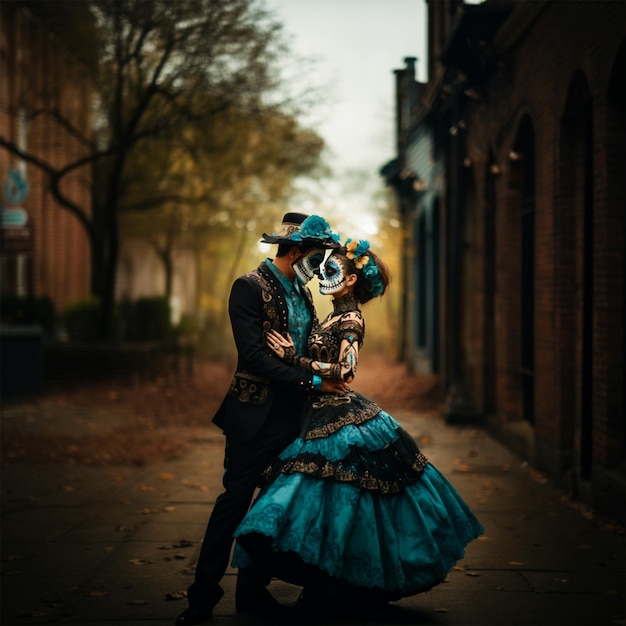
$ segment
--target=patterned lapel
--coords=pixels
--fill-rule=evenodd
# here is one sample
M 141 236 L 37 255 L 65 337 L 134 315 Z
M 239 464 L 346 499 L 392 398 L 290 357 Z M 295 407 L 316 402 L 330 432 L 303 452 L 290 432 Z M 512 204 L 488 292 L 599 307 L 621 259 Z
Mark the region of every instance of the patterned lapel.
M 263 307 L 267 322 L 264 322 L 265 331 L 272 329 L 282 332 L 286 332 L 288 325 L 288 309 L 281 284 L 264 262 L 257 269 L 258 281 L 262 289 Z

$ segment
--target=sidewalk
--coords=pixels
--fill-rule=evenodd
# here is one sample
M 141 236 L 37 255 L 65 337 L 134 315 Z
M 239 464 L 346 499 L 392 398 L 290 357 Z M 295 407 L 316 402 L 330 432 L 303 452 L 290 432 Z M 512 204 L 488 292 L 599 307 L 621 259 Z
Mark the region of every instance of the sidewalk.
M 2 467 L 2 625 L 59 623 L 104 626 L 169 625 L 187 604 L 183 592 L 189 584 L 211 506 L 220 490 L 223 439 L 217 428 L 202 429 L 185 458 L 141 467 L 94 467 L 19 464 Z M 468 547 L 465 559 L 450 572 L 447 581 L 429 592 L 390 605 L 383 613 L 325 620 L 326 624 L 516 625 L 624 625 L 624 534 L 592 519 L 481 429 L 446 426 L 439 417 L 397 412 L 393 415 L 407 427 L 429 459 L 450 479 L 485 526 L 486 534 Z M 229 571 L 224 581 L 225 596 L 214 612 L 214 623 L 227 625 L 271 623 L 237 614 L 234 609 L 234 571 Z M 294 604 L 300 589 L 275 581 L 270 589 L 283 604 Z M 52 430 L 68 416 L 46 416 Z M 322 623 L 294 613 L 294 624 Z M 18 424 L 21 416 L 13 411 L 3 425 Z M 86 427 L 90 416 L 82 416 L 72 428 Z

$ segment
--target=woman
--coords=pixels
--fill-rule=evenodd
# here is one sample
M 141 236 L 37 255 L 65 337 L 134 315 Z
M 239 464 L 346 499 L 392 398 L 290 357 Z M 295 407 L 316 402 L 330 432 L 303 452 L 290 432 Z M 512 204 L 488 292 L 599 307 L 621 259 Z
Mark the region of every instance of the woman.
M 411 436 L 387 413 L 365 396 L 348 389 L 344 394 L 311 393 L 306 404 L 302 433 L 267 469 L 261 494 L 234 534 L 238 540 L 232 565 L 240 568 L 254 558 L 270 564 L 275 577 L 305 587 L 302 600 L 310 600 L 313 606 L 352 599 L 359 603 L 378 604 L 420 593 L 443 581 L 454 563 L 464 556 L 464 547 L 483 532 L 483 528 L 446 478 L 420 452 Z M 309 337 L 309 358 L 297 356 L 290 337 L 273 332 L 267 335 L 268 347 L 283 361 L 323 377 L 352 382 L 357 369 L 359 351 L 363 343 L 365 323 L 359 306 L 384 293 L 390 280 L 386 267 L 365 241 L 348 240 L 344 247 L 326 251 L 319 271 L 320 293 L 333 296 L 333 310 Z

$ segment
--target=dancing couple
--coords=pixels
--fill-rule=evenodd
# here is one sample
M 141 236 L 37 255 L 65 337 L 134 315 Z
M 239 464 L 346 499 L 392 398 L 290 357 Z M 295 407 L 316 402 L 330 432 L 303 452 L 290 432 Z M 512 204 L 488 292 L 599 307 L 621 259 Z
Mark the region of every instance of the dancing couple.
M 238 571 L 235 599 L 237 612 L 265 615 L 279 615 L 283 609 L 266 588 L 273 577 L 304 587 L 297 603 L 309 609 L 334 611 L 340 607 L 375 607 L 426 591 L 444 580 L 451 567 L 464 556 L 464 547 L 483 532 L 482 526 L 447 479 L 423 455 L 410 435 L 383 408 L 348 386 L 355 377 L 366 328 L 360 306 L 385 293 L 390 280 L 387 267 L 364 240 L 341 240 L 322 217 L 288 212 L 277 233 L 264 234 L 262 241 L 279 245 L 275 256 L 233 282 L 228 309 L 238 354 L 237 369 L 228 392 L 214 419 L 226 436 L 223 491 L 216 500 L 200 552 L 194 581 L 188 590 L 189 607 L 178 616 L 178 625 L 198 624 L 210 618 L 223 593 L 220 583 L 228 565 L 232 544 L 236 540 L 232 564 Z M 307 283 L 316 278 L 321 293 L 332 297 L 333 310 L 319 323 Z M 260 486 L 259 495 L 250 507 L 256 489 Z

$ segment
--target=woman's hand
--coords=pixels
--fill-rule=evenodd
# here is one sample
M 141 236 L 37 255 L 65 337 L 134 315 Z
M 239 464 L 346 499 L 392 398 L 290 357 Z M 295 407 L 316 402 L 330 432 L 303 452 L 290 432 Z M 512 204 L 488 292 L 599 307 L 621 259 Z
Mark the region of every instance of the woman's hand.
M 279 358 L 283 359 L 290 356 L 295 356 L 295 347 L 289 333 L 287 333 L 287 338 L 283 337 L 281 334 L 274 330 L 267 332 L 266 338 L 266 342 L 268 346 Z
M 318 375 L 322 377 L 320 391 L 327 393 L 344 393 L 350 389 L 344 381 L 337 378 L 333 379 L 324 378 L 323 370 L 319 368 L 315 371 L 311 369 L 311 359 L 297 356 L 293 341 L 288 332 L 286 338 L 276 331 L 272 330 L 266 334 L 266 344 L 276 355 L 287 363 Z M 327 367 L 324 371 L 328 372 L 331 370 Z

